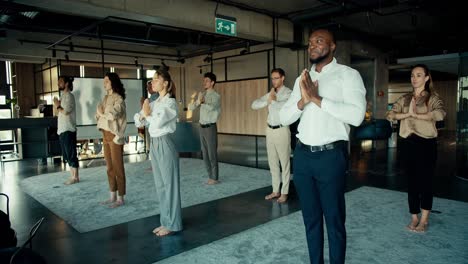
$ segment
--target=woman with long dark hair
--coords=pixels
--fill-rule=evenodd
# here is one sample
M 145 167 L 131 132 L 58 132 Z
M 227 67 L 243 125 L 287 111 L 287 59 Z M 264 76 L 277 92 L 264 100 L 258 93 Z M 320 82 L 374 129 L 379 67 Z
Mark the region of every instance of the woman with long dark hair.
M 123 158 L 123 146 L 125 143 L 125 138 L 124 134 L 127 125 L 126 116 L 125 91 L 124 87 L 119 77 L 116 73 L 106 73 L 104 80 L 104 86 L 106 93 L 103 99 L 98 105 L 96 115 L 98 129 L 102 131 L 103 137 L 104 157 L 106 161 L 108 179 L 110 191 L 110 198 L 100 204 L 109 205 L 112 209 L 124 205 L 124 196 L 126 193 L 126 182 Z
M 411 72 L 411 82 L 413 91 L 402 96 L 393 104 L 393 108 L 387 114 L 387 119 L 391 121 L 396 120 L 400 120 L 400 129 L 399 134 L 402 138 L 402 147 L 400 152 L 403 156 L 405 164 L 406 175 L 408 180 L 408 203 L 411 216 L 411 221 L 407 228 L 412 231 L 419 232 L 425 232 L 428 226 L 429 216 L 432 206 L 433 200 L 432 183 L 437 157 L 437 136 L 438 134 L 435 123 L 444 119 L 446 113 L 444 109 L 442 100 L 439 97 L 432 89 L 432 79 L 428 67 L 422 64 L 419 64 L 412 67 Z
M 144 102 L 141 111 L 134 116 L 135 124 L 137 127 L 148 126 L 148 130 L 151 137 L 150 155 L 153 173 L 156 189 L 160 204 L 160 219 L 161 225 L 152 231 L 157 236 L 166 236 L 175 232 L 182 230 L 181 204 L 180 197 L 179 158 L 175 145 L 170 134 L 175 133 L 178 113 L 177 103 L 175 99 L 175 86 L 168 72 L 163 70 L 158 70 L 154 75 L 152 83 L 152 88 L 159 93 L 159 97 L 155 101 L 150 103 L 147 98 Z

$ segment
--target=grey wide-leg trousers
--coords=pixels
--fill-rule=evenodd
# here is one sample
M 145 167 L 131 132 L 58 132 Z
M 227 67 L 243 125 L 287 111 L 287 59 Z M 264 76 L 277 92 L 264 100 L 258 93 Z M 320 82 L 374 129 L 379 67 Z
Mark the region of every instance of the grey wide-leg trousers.
M 179 162 L 179 157 L 174 144 L 169 134 L 159 137 L 151 137 L 151 143 L 150 154 L 153 174 L 156 186 L 157 194 L 160 204 L 160 221 L 162 226 L 171 231 L 178 231 L 182 230 L 181 204 L 180 191 Z

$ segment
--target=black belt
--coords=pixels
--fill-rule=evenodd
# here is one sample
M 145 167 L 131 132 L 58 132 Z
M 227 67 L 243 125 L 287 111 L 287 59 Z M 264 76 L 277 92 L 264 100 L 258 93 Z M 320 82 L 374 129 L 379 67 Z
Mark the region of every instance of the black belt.
M 207 124 L 201 124 L 199 125 L 203 128 L 208 128 L 208 127 L 216 125 L 216 123 L 211 123 Z
M 298 141 L 299 144 L 306 149 L 311 152 L 316 152 L 330 150 L 338 148 L 347 146 L 348 141 L 341 140 L 340 141 L 336 141 L 328 144 L 317 146 L 312 146 L 301 143 L 303 142 Z
M 267 124 L 269 128 L 273 129 L 277 129 L 283 127 L 282 125 L 273 126 L 269 124 Z

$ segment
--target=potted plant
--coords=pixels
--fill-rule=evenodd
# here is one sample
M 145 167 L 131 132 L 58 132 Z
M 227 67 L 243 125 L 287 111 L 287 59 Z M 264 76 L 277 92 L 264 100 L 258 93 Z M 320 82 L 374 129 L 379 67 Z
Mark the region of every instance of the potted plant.
M 19 118 L 20 114 L 20 106 L 19 106 L 17 98 L 12 98 L 10 99 L 6 99 L 6 103 L 9 104 L 13 105 L 14 110 L 13 113 L 13 118 Z

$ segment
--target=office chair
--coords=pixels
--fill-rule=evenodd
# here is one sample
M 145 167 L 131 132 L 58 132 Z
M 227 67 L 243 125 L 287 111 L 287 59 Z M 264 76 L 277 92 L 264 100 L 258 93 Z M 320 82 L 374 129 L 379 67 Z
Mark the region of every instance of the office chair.
M 9 196 L 4 193 L 0 193 L 0 196 L 5 196 L 6 200 L 6 206 L 8 218 L 9 220 Z
M 37 221 L 32 227 L 30 230 L 30 234 L 28 240 L 19 248 L 14 252 L 10 259 L 10 264 L 14 264 L 16 259 L 19 259 L 22 252 L 28 252 L 27 253 L 26 259 L 22 258 L 20 263 L 36 263 L 40 264 L 45 262 L 40 255 L 37 254 L 32 251 L 32 241 L 33 239 L 36 235 L 38 230 L 45 218 L 43 217 Z M 25 251 L 25 247 L 29 244 L 29 250 Z

